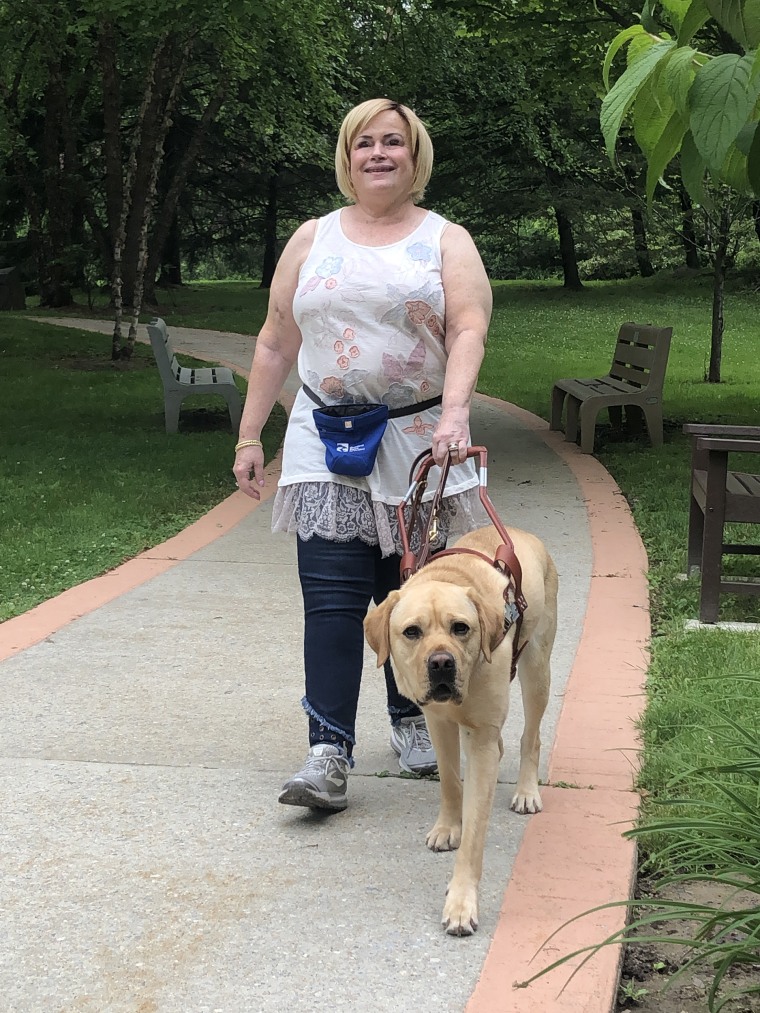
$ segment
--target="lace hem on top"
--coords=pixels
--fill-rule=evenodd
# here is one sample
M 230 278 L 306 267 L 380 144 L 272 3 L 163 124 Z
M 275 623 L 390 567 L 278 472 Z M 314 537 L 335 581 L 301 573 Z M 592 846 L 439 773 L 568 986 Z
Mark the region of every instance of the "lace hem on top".
M 380 546 L 382 556 L 401 554 L 402 550 L 396 507 L 372 500 L 368 491 L 339 483 L 327 482 L 294 483 L 278 489 L 273 505 L 272 532 L 296 533 L 304 541 L 315 535 L 330 541 L 345 542 L 358 538 L 367 544 Z M 479 490 L 476 486 L 464 492 L 443 498 L 438 520 L 439 542 L 458 536 L 488 523 L 488 517 L 479 499 Z M 418 525 L 412 539 L 411 550 L 417 554 L 420 540 Z M 430 507 L 429 502 L 421 505 L 422 523 L 426 526 Z

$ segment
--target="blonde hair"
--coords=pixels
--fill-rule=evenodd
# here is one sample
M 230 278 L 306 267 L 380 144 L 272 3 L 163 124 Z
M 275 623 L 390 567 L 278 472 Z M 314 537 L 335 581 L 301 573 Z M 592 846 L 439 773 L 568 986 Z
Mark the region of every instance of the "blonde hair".
M 356 194 L 351 181 L 350 166 L 350 155 L 352 146 L 356 138 L 376 116 L 387 111 L 396 111 L 405 122 L 409 130 L 411 150 L 415 169 L 410 197 L 415 204 L 421 200 L 431 175 L 434 155 L 432 141 L 423 123 L 411 109 L 401 104 L 385 98 L 368 100 L 356 106 L 345 116 L 339 132 L 335 156 L 335 167 L 337 184 L 342 194 L 351 201 L 355 200 Z

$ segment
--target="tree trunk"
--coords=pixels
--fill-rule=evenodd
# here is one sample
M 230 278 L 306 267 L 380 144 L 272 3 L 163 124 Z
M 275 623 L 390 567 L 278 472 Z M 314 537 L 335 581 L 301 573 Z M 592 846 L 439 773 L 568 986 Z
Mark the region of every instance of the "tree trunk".
M 686 267 L 693 270 L 698 270 L 700 266 L 697 241 L 694 226 L 694 211 L 688 193 L 681 187 L 680 192 L 680 199 L 683 216 L 682 221 L 681 239 L 684 247 Z
M 29 221 L 28 236 L 34 256 L 38 281 L 41 288 L 47 269 L 48 255 L 43 227 L 43 214 L 33 182 L 34 176 L 32 163 L 27 153 L 25 137 L 18 122 L 13 100 L 4 82 L 0 78 L 0 92 L 3 96 L 7 119 L 11 136 L 11 164 L 15 172 L 16 181 L 24 197 L 25 205 Z
M 728 250 L 731 220 L 728 208 L 724 206 L 721 210 L 718 228 L 717 241 L 714 254 L 713 282 L 712 320 L 710 357 L 707 380 L 711 383 L 721 383 L 722 346 L 724 327 L 724 286 L 726 271 L 726 255 Z
M 574 238 L 570 219 L 561 208 L 555 207 L 555 214 L 559 237 L 560 256 L 562 261 L 564 280 L 564 287 L 574 290 L 583 290 L 583 285 L 579 276 Z
M 640 276 L 645 278 L 653 276 L 655 272 L 651 262 L 648 247 L 646 230 L 643 213 L 637 208 L 632 208 L 631 211 L 635 253 Z
M 265 245 L 260 288 L 270 289 L 277 261 L 277 232 L 278 210 L 278 174 L 276 170 L 270 176 L 268 184 L 268 195 L 265 216 L 264 233 Z
M 44 95 L 44 119 L 42 139 L 42 164 L 46 206 L 47 256 L 44 274 L 40 281 L 40 306 L 55 308 L 71 304 L 71 290 L 67 282 L 64 259 L 67 231 L 66 210 L 68 203 L 63 187 L 59 126 L 60 122 L 59 95 L 55 72 L 50 68 Z
M 164 143 L 161 128 L 165 106 L 168 68 L 164 58 L 156 68 L 153 89 L 146 111 L 138 147 L 130 197 L 130 209 L 126 226 L 123 249 L 122 278 L 124 303 L 130 305 L 134 304 L 144 220 L 150 195 L 152 170 L 157 145 Z
M 119 226 L 123 197 L 121 126 L 121 110 L 120 87 L 116 57 L 116 42 L 114 26 L 111 22 L 105 22 L 101 28 L 98 39 L 98 47 L 102 84 L 102 102 L 103 112 L 106 209 L 107 233 L 112 248 L 115 241 Z
M 181 259 L 181 237 L 179 225 L 178 214 L 175 214 L 160 257 L 160 276 L 158 282 L 159 286 L 182 286 Z M 150 299 L 150 271 L 146 283 L 146 299 Z
M 133 297 L 132 316 L 126 344 L 122 349 L 122 358 L 131 357 L 135 344 L 140 312 L 142 308 L 148 256 L 148 239 L 159 174 L 164 151 L 164 143 L 171 125 L 173 112 L 188 63 L 192 45 L 192 40 L 186 40 L 183 47 L 179 66 L 173 77 L 165 102 L 160 122 L 155 133 L 152 157 L 148 163 L 147 183 L 142 201 L 142 215 L 139 232 Z M 136 215 L 137 208 L 133 205 L 133 211 Z M 151 289 L 154 281 L 151 277 Z
M 40 304 L 45 307 L 57 308 L 71 304 L 70 265 L 69 261 L 72 223 L 71 207 L 73 196 L 69 172 L 70 167 L 64 149 L 62 126 L 66 119 L 66 90 L 60 64 L 52 60 L 47 66 L 48 77 L 43 96 L 44 110 L 41 156 L 46 209 L 45 224 L 47 236 L 47 262 L 40 283 Z
M 752 212 L 755 232 L 759 242 L 760 242 L 760 201 L 754 201 L 752 205 Z
M 209 128 L 218 114 L 223 104 L 226 91 L 226 83 L 220 83 L 219 87 L 206 106 L 200 119 L 196 124 L 191 138 L 178 162 L 165 196 L 161 202 L 161 208 L 157 217 L 151 241 L 151 249 L 147 266 L 146 277 L 153 280 L 161 266 L 161 257 L 172 224 L 176 219 L 176 212 L 181 194 L 184 188 L 191 170 L 195 163 Z
M 127 226 L 132 200 L 133 183 L 137 167 L 137 157 L 144 126 L 144 121 L 153 96 L 156 68 L 167 41 L 168 33 L 164 33 L 154 49 L 146 76 L 145 86 L 136 124 L 134 128 L 122 191 L 122 197 L 118 228 L 114 243 L 112 290 L 114 309 L 114 328 L 112 342 L 112 359 L 116 360 L 122 358 L 122 334 L 121 329 L 123 305 L 123 277 L 122 262 Z

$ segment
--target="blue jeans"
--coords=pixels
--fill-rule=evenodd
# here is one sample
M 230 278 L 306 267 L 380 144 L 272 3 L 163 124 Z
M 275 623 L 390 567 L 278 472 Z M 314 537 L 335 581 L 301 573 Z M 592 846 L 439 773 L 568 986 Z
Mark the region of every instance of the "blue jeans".
M 382 558 L 379 546 L 370 546 L 358 539 L 347 542 L 333 542 L 314 536 L 307 540 L 297 539 L 298 566 L 303 598 L 305 623 L 304 652 L 306 693 L 302 703 L 309 716 L 310 746 L 322 741 L 343 746 L 350 757 L 355 740 L 355 723 L 363 665 L 364 645 L 363 621 L 371 600 L 378 604 L 400 583 L 398 555 Z M 399 693 L 389 661 L 384 665 L 389 713 L 393 722 L 422 713 L 417 706 Z

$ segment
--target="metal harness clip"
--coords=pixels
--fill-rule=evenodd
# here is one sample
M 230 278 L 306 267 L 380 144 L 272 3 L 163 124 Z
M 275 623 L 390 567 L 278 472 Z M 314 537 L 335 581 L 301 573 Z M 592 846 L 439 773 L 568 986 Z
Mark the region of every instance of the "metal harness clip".
M 504 633 L 508 632 L 511 627 L 520 617 L 520 612 L 514 600 L 505 599 L 504 618 Z

